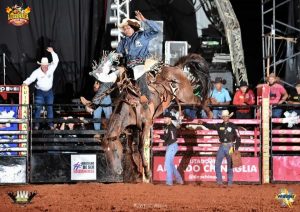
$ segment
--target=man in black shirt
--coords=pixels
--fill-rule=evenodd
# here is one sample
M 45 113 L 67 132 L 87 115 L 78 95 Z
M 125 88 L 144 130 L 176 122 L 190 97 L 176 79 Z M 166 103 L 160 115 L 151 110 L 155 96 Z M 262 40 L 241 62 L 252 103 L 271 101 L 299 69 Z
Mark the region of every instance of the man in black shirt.
M 171 114 L 172 113 L 169 113 L 165 114 L 165 122 L 166 126 L 164 130 L 164 134 L 162 138 L 167 146 L 165 157 L 165 165 L 167 173 L 166 184 L 169 185 L 173 185 L 173 176 L 174 174 L 177 183 L 179 184 L 183 184 L 183 181 L 181 176 L 174 164 L 174 158 L 178 150 L 177 137 L 177 130 L 173 123 L 171 122 L 176 120 L 176 117 Z
M 300 105 L 300 82 L 298 83 L 297 83 L 296 87 L 295 85 L 296 92 L 291 93 L 289 96 L 288 100 L 288 104 L 294 104 L 298 106 Z M 300 107 L 295 107 L 295 109 L 291 111 L 290 112 L 296 111 L 295 112 L 298 114 L 296 115 L 300 115 Z
M 238 130 L 235 124 L 230 122 L 229 123 L 229 118 L 234 114 L 232 113 L 230 114 L 228 110 L 224 110 L 222 111 L 222 115 L 223 123 L 211 124 L 203 123 L 202 121 L 198 122 L 207 128 L 217 130 L 221 144 L 218 150 L 216 158 L 215 167 L 216 174 L 217 180 L 217 184 L 222 185 L 222 181 L 221 166 L 224 157 L 226 157 L 227 163 L 227 173 L 228 185 L 232 185 L 233 177 L 233 172 L 231 154 L 234 148 L 237 151 L 240 145 L 241 141 Z M 197 126 L 193 125 L 189 125 L 188 128 L 196 129 L 199 125 Z

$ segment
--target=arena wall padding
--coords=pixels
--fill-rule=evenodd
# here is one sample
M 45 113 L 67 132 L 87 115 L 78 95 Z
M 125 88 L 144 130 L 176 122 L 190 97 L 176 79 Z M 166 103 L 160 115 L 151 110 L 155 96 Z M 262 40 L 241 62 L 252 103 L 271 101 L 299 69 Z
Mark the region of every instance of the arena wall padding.
M 71 154 L 65 153 L 66 154 L 58 153 L 34 153 L 31 158 L 31 162 L 30 183 L 63 183 L 78 182 L 71 180 Z M 102 182 L 123 182 L 123 176 L 114 174 L 112 172 L 107 165 L 107 161 L 103 153 L 97 153 L 97 180 L 95 181 Z
M 0 164 L 0 184 L 9 183 L 26 183 L 27 181 L 27 158 L 25 157 L 21 157 L 8 156 L 4 157 L 1 157 Z

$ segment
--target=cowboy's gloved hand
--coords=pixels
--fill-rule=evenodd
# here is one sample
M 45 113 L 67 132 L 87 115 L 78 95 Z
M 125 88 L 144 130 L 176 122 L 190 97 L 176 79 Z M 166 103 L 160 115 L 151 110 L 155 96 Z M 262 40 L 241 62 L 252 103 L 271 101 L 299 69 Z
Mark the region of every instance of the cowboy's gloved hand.
M 142 14 L 141 12 L 137 10 L 136 12 L 135 10 L 135 15 L 137 16 L 135 16 L 138 21 L 142 21 L 142 22 L 146 20 L 146 19 Z

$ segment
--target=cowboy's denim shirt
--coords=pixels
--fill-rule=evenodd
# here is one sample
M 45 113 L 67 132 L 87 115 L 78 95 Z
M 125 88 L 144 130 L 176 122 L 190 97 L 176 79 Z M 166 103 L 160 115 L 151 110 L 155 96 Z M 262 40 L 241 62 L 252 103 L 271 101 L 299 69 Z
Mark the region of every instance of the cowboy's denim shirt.
M 127 63 L 134 60 L 145 60 L 149 55 L 148 46 L 151 39 L 152 39 L 159 33 L 160 29 L 159 25 L 155 22 L 150 20 L 145 20 L 144 22 L 147 26 L 148 24 L 148 29 L 141 31 L 141 30 L 136 32 L 131 36 L 122 38 L 122 39 L 119 43 L 116 51 L 123 54 L 123 55 L 126 59 Z

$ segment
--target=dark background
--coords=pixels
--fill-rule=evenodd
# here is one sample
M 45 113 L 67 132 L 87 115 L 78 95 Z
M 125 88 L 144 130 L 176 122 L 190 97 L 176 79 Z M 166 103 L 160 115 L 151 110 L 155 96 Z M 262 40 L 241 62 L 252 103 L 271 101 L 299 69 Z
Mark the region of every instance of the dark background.
M 62 94 L 72 96 L 81 94 L 85 95 L 91 91 L 92 83 L 93 79 L 87 75 L 91 69 L 91 63 L 93 59 L 98 59 L 103 49 L 108 49 L 110 46 L 109 31 L 105 31 L 106 0 L 29 0 L 25 1 L 17 0 L 0 0 L 0 56 L 4 51 L 7 56 L 7 73 L 6 84 L 19 84 L 30 75 L 33 70 L 39 66 L 35 63 L 43 56 L 49 56 L 45 50 L 47 46 L 53 46 L 60 59 L 60 63 L 55 75 L 54 89 L 57 94 L 57 98 Z M 156 20 L 163 20 L 165 25 L 164 34 L 165 40 L 187 40 L 191 46 L 190 52 L 201 52 L 200 43 L 197 35 L 194 9 L 188 1 L 178 0 L 133 0 L 131 3 L 131 11 L 138 9 L 143 13 L 146 18 Z M 255 84 L 262 78 L 261 27 L 260 0 L 230 0 L 233 6 L 241 26 L 242 36 L 245 55 L 245 60 L 248 72 L 248 77 L 251 84 Z M 30 6 L 32 10 L 29 15 L 30 19 L 29 24 L 19 27 L 14 26 L 7 23 L 7 15 L 4 8 L 15 5 L 13 4 L 23 5 L 23 8 Z M 3 84 L 2 59 L 0 65 L 0 84 Z

